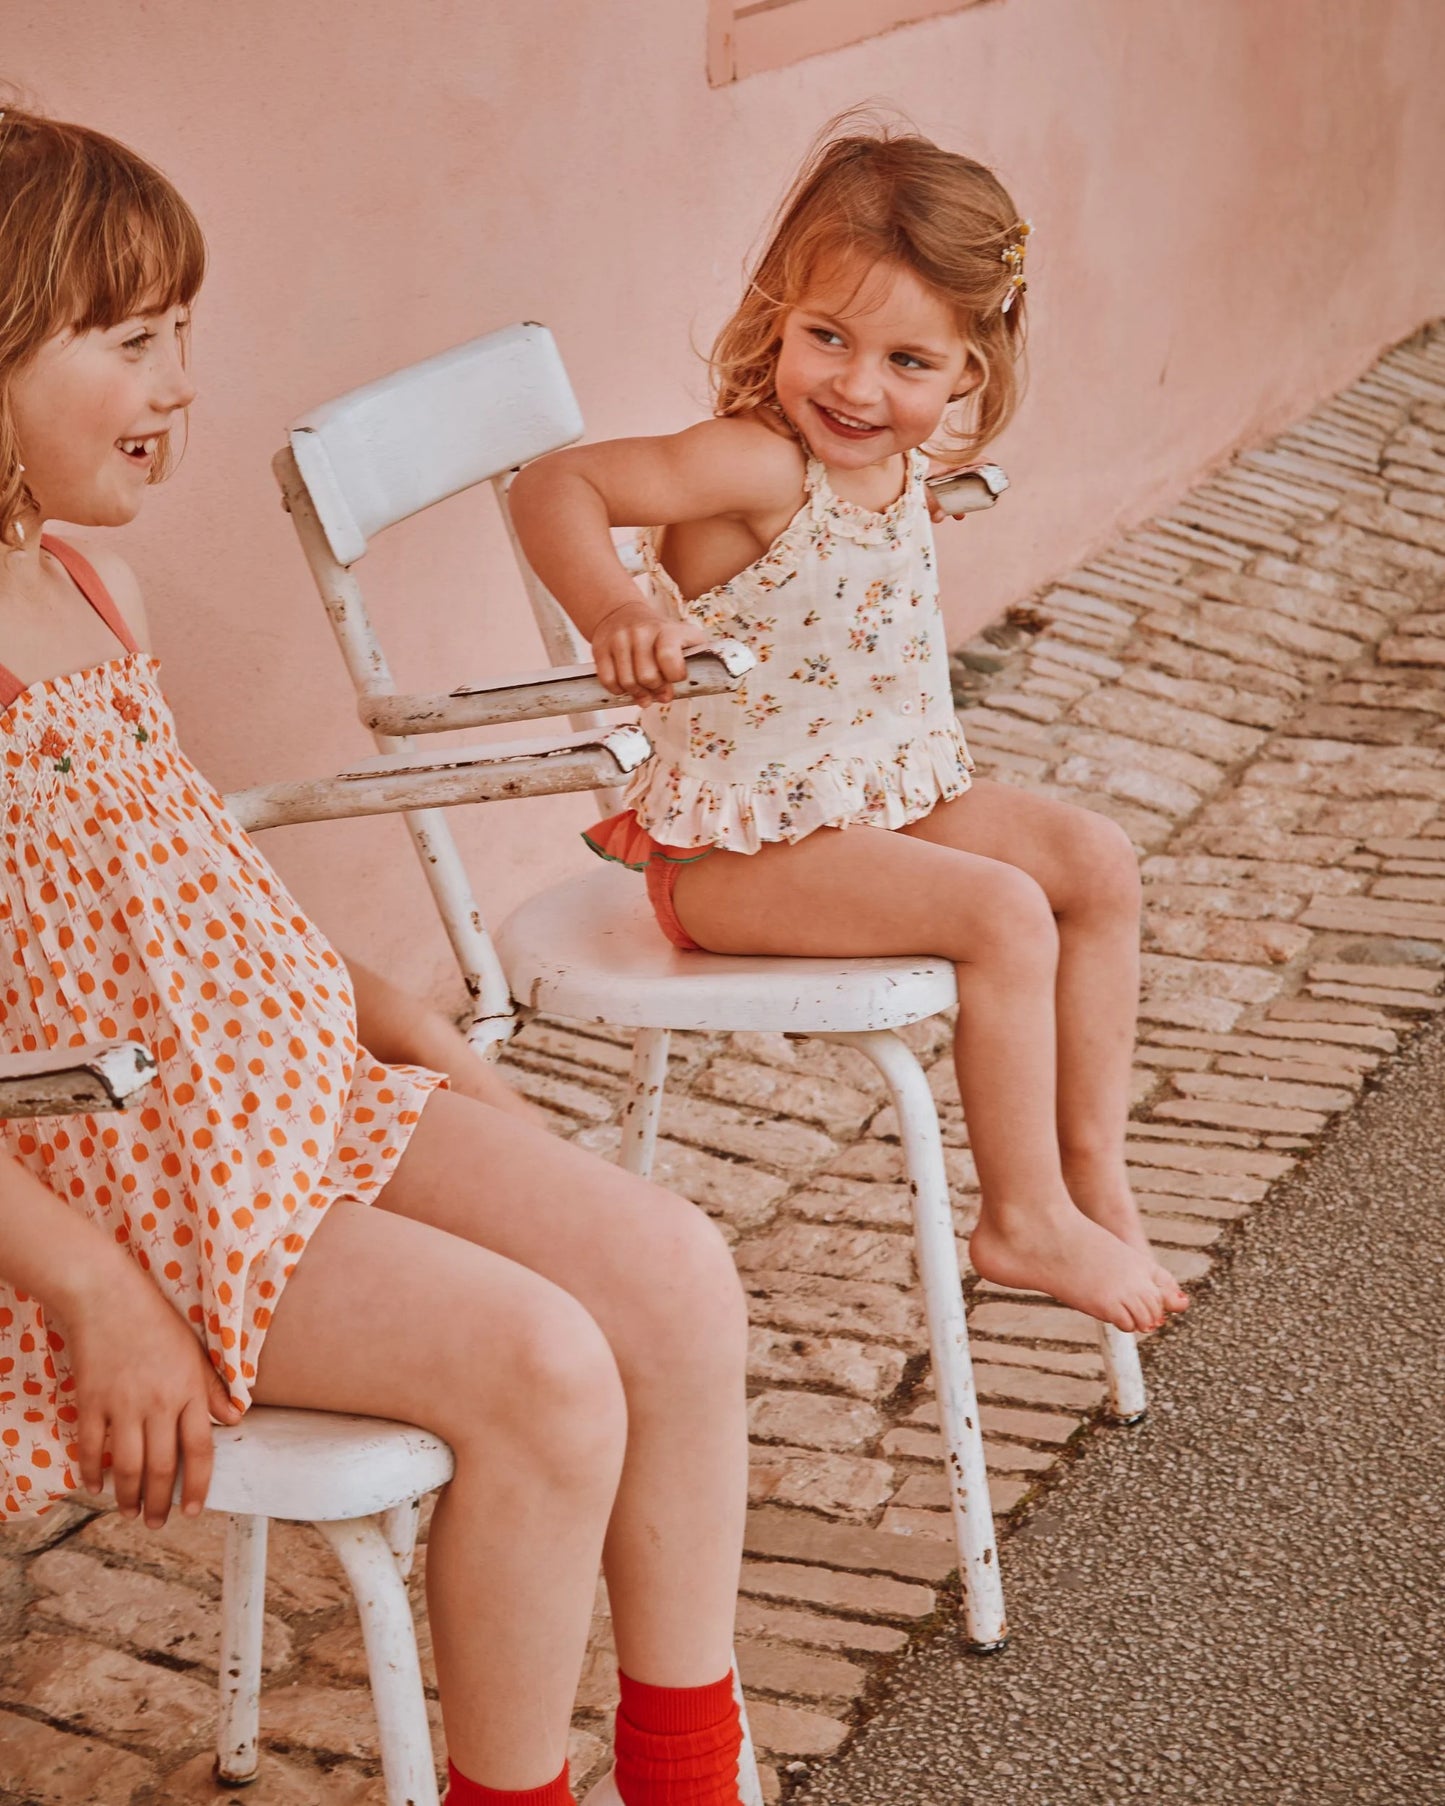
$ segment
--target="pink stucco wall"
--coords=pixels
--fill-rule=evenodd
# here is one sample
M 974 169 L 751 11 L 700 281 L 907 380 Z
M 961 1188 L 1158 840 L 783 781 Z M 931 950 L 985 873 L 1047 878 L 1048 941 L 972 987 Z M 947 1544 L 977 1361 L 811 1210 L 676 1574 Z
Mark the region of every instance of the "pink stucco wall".
M 170 690 L 193 753 L 222 785 L 327 769 L 366 750 L 340 663 L 273 488 L 267 464 L 289 417 L 326 396 L 471 335 L 528 316 L 557 332 L 594 434 L 670 430 L 701 412 L 705 383 L 695 356 L 736 293 L 741 262 L 806 143 L 829 114 L 867 97 L 900 106 L 926 131 L 997 164 L 1038 230 L 1031 249 L 1032 377 L 1024 414 L 998 450 L 1016 485 L 997 514 L 948 531 L 943 574 L 958 637 L 1174 494 L 1237 445 L 1298 413 L 1445 305 L 1445 8 L 1426 0 L 995 0 L 716 89 L 705 79 L 706 0 L 249 0 L 241 7 L 166 0 L 49 0 L 45 7 L 7 7 L 0 74 L 53 111 L 123 136 L 163 165 L 195 205 L 210 235 L 214 268 L 198 314 L 199 400 L 186 461 L 125 544 L 147 587 Z M 463 498 L 381 546 L 362 568 L 408 688 L 542 662 L 484 498 Z M 399 824 L 371 823 L 273 834 L 268 850 L 333 936 L 441 996 L 452 980 Z M 500 906 L 579 863 L 587 799 L 549 799 L 455 817 L 478 882 Z

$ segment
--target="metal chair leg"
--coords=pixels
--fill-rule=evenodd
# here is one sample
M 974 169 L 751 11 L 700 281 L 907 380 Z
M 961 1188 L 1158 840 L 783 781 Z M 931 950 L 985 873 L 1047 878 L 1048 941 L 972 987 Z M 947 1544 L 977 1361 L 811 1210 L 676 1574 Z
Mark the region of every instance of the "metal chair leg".
M 381 1529 L 404 1580 L 410 1577 L 414 1559 L 422 1500 L 417 1498 L 392 1508 L 380 1515 Z
M 732 1666 L 733 1693 L 739 1709 L 742 1739 L 738 1760 L 738 1787 L 740 1806 L 764 1806 L 762 1790 L 737 1661 L 734 1655 Z
M 1135 1336 L 1101 1321 L 1098 1326 L 1099 1344 L 1104 1363 L 1108 1395 L 1107 1416 L 1119 1425 L 1133 1425 L 1143 1420 L 1147 1413 L 1147 1395 Z
M 438 1806 L 438 1791 L 427 1711 L 410 1603 L 398 1565 L 377 1517 L 316 1523 L 316 1527 L 337 1553 L 351 1585 L 359 1611 L 377 1720 L 387 1806 Z
M 258 1728 L 264 1613 L 268 1521 L 264 1516 L 228 1515 L 223 1564 L 219 1712 L 218 1716 L 216 1776 L 228 1786 L 243 1786 L 258 1778 Z
M 821 1038 L 852 1045 L 867 1055 L 885 1078 L 897 1112 L 912 1201 L 916 1253 L 923 1287 L 935 1387 L 945 1445 L 954 1528 L 964 1592 L 966 1632 L 973 1651 L 988 1654 L 1005 1646 L 1007 1630 L 976 1393 L 968 1347 L 967 1329 L 951 1206 L 936 1107 L 921 1065 L 904 1042 L 891 1031 L 830 1034 Z
M 649 1177 L 655 1155 L 658 1125 L 667 1076 L 670 1033 L 669 1029 L 641 1028 L 635 1034 L 627 1098 L 622 1117 L 622 1139 L 618 1163 L 624 1170 L 644 1178 Z

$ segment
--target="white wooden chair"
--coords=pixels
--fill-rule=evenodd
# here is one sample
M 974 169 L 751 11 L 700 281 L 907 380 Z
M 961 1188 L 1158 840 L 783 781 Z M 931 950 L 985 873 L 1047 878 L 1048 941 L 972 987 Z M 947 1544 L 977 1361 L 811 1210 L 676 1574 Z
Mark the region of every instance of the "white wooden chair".
M 428 876 L 479 1008 L 473 1035 L 490 1044 L 513 1032 L 515 1005 L 577 1020 L 632 1026 L 636 1031 L 620 1161 L 641 1176 L 652 1166 L 671 1030 L 767 1030 L 816 1036 L 858 1048 L 881 1070 L 897 1110 L 913 1203 L 915 1244 L 924 1292 L 970 1644 L 981 1652 L 1002 1646 L 1006 1627 L 951 1210 L 936 1109 L 921 1067 L 897 1031 L 952 1007 L 957 999 L 953 967 L 938 958 L 815 959 L 731 958 L 674 950 L 658 932 L 637 876 L 610 865 L 555 886 L 512 912 L 492 945 L 470 900 L 447 829 L 440 823 L 425 841 Z M 578 438 L 583 425 L 556 347 L 545 329 L 528 324 L 493 333 L 347 394 L 297 420 L 274 466 L 359 696 L 359 715 L 387 748 L 408 737 L 499 717 L 479 710 L 468 687 L 443 696 L 396 696 L 352 571 L 375 530 L 469 485 L 490 480 L 506 519 L 506 491 L 517 466 Z M 1134 1338 L 1100 1326 L 1113 1415 L 1128 1422 L 1142 1416 L 1145 1400 Z M 527 564 L 512 540 L 546 651 L 566 666 L 584 650 L 574 629 Z
M 228 1518 L 223 1572 L 217 1774 L 225 1784 L 240 1785 L 256 1777 L 267 1532 L 271 1518 L 311 1522 L 338 1554 L 360 1613 L 389 1806 L 438 1806 L 429 1723 L 406 1580 L 412 1561 L 421 1498 L 450 1479 L 454 1460 L 446 1443 L 416 1427 L 372 1418 L 257 1406 L 237 1426 L 214 1429 L 215 1465 L 205 1507 Z M 259 786 L 226 799 L 241 824 L 251 830 L 303 821 L 410 810 L 423 812 L 421 834 L 443 805 L 614 784 L 649 753 L 646 736 L 631 726 L 451 749 L 429 758 L 394 752 L 326 778 Z M 127 1109 L 156 1077 L 156 1064 L 145 1046 L 123 1042 L 0 1057 L 0 1119 Z M 580 667 L 563 678 L 502 680 L 490 705 L 528 719 L 607 701 L 600 685 Z M 720 659 L 704 657 L 695 682 L 715 688 L 731 681 Z M 742 1771 L 749 1806 L 762 1806 L 750 1742 Z

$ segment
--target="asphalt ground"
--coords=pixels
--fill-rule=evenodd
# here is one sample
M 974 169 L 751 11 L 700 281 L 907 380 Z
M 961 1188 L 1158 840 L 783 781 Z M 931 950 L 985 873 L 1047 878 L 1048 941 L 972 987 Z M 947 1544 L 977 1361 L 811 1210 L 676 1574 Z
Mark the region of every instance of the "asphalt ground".
M 1420 1038 L 1241 1230 L 1233 1251 L 1180 1329 L 1162 1334 L 1147 1365 L 1152 1411 L 1139 1429 L 1101 1428 L 1002 1554 L 1013 1641 L 992 1659 L 964 1654 L 954 1620 L 910 1648 L 881 1685 L 875 1715 L 841 1756 L 794 1780 L 796 1806 L 1114 1806 L 1127 1802 L 1216 1806 L 1432 1806 L 1445 1801 L 1445 1342 L 1445 1019 Z

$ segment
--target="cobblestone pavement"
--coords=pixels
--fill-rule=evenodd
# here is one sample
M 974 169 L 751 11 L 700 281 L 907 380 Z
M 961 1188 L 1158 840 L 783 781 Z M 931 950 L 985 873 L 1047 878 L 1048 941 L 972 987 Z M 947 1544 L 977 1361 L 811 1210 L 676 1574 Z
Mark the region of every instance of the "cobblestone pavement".
M 1130 1158 L 1152 1237 L 1183 1283 L 1202 1283 L 1233 1236 L 1418 1025 L 1445 1006 L 1445 323 L 1394 350 L 1338 397 L 1264 447 L 1243 452 L 1169 511 L 1036 596 L 1008 630 L 967 647 L 958 668 L 970 741 L 985 773 L 1100 809 L 1127 827 L 1145 859 L 1145 971 Z M 752 1512 L 739 1622 L 739 1655 L 771 1795 L 792 1785 L 790 1766 L 833 1754 L 867 1716 L 876 1676 L 953 1600 L 951 1544 L 895 1123 L 874 1071 L 849 1050 L 757 1034 L 676 1038 L 657 1176 L 703 1203 L 732 1239 L 752 1301 Z M 208 1751 L 215 1683 L 219 1526 L 206 1519 L 154 1533 L 67 1507 L 0 1541 L 0 1801 L 131 1806 L 217 1800 Z M 269 1806 L 352 1806 L 381 1801 L 359 1633 L 328 1553 L 305 1528 L 278 1526 L 273 1548 L 263 1731 L 271 1752 L 252 1798 Z M 970 1318 L 996 1509 L 1005 1525 L 1098 1437 L 1102 1386 L 1092 1324 L 1067 1309 L 970 1280 Z M 534 1020 L 509 1050 L 509 1072 L 569 1136 L 604 1153 L 614 1151 L 627 1052 L 623 1035 Z M 912 1032 L 939 1101 L 961 1235 L 971 1226 L 977 1192 L 941 1022 Z M 601 1598 L 572 1741 L 578 1783 L 601 1765 L 614 1690 L 605 1603 Z

